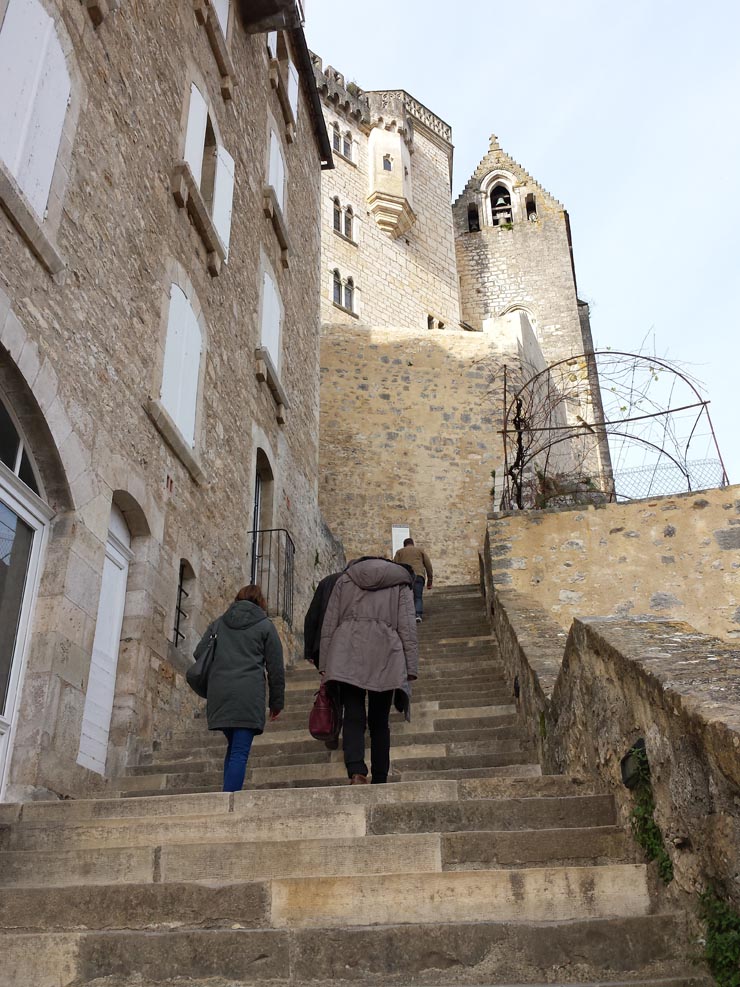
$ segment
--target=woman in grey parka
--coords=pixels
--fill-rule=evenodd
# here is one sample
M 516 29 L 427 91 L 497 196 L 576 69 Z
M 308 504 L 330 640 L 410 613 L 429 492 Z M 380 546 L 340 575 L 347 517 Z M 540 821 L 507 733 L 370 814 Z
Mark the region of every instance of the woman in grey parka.
M 368 769 L 364 759 L 366 725 L 370 730 L 372 779 L 373 784 L 386 783 L 390 766 L 390 738 L 389 715 L 395 694 L 397 708 L 407 711 L 410 695 L 409 683 L 418 677 L 418 647 L 411 574 L 405 567 L 380 558 L 362 558 L 350 564 L 337 581 L 331 595 L 322 626 L 319 667 L 328 684 L 335 683 L 343 709 L 343 751 L 350 784 L 367 783 Z
M 275 720 L 284 706 L 285 681 L 282 646 L 276 628 L 266 615 L 267 605 L 259 586 L 254 584 L 242 588 L 227 611 L 210 625 L 194 652 L 196 661 L 207 646 L 213 633 L 217 635 L 215 654 L 208 674 L 207 695 L 207 717 L 209 730 L 221 730 L 226 735 L 228 743 L 224 764 L 223 791 L 240 791 L 244 782 L 248 757 L 254 737 L 264 731 L 267 704 L 270 710 L 270 720 Z M 269 690 L 269 702 L 266 701 L 266 679 Z

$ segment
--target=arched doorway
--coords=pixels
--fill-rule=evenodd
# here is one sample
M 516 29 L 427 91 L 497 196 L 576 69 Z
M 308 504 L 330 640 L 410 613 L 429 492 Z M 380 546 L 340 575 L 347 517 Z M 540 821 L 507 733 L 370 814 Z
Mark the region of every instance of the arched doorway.
M 19 424 L 9 405 L 0 394 L 0 801 L 5 790 L 29 636 L 32 612 L 37 592 L 41 561 L 48 528 L 53 512 L 42 498 L 42 490 L 34 460 Z

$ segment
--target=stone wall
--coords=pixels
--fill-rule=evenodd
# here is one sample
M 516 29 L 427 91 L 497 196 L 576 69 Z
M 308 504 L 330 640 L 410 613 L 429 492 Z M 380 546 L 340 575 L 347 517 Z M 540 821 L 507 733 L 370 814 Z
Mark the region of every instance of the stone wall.
M 593 507 L 491 514 L 488 524 L 492 578 L 497 585 L 511 587 L 529 595 L 565 629 L 574 617 L 653 615 L 685 620 L 703 632 L 731 641 L 740 637 L 740 486 L 689 494 Z
M 81 112 L 73 138 L 56 246 L 65 268 L 53 279 L 4 212 L 0 217 L 0 388 L 22 423 L 56 517 L 52 521 L 27 655 L 6 797 L 22 798 L 34 793 L 81 794 L 106 788 L 109 780 L 76 765 L 111 503 L 119 505 L 131 530 L 134 559 L 130 569 L 106 776 L 117 772 L 135 747 L 194 709 L 171 645 L 180 559 L 187 559 L 195 573 L 183 656 L 248 577 L 257 450 L 262 448 L 273 471 L 272 511 L 266 526 L 288 529 L 296 542 L 296 614 L 301 621 L 316 579 L 316 553 L 328 560 L 335 549 L 318 513 L 319 252 L 320 160 L 305 89 L 301 94 L 294 142 L 284 141 L 288 177 L 286 223 L 293 250 L 287 270 L 281 264 L 281 245 L 262 205 L 268 159 L 269 119 L 276 121 L 284 138 L 283 107 L 270 81 L 265 35 L 246 35 L 233 6 L 227 46 L 233 66 L 233 99 L 222 98 L 222 72 L 193 4 L 126 3 L 96 27 L 80 0 L 59 0 L 49 5 L 63 30 Z M 205 243 L 173 196 L 170 175 L 182 149 L 191 80 L 206 91 L 220 138 L 236 159 L 230 255 L 217 278 L 208 273 Z M 195 455 L 200 473 L 154 423 L 145 408 L 159 393 L 169 283 L 176 276 L 189 284 L 205 330 Z M 276 273 L 284 307 L 281 382 L 290 404 L 285 425 L 279 424 L 273 394 L 256 377 L 255 349 L 260 343 L 260 293 L 265 260 Z
M 391 550 L 391 525 L 407 524 L 416 542 L 428 552 L 440 585 L 478 581 L 478 548 L 483 534 L 485 513 L 491 503 L 492 469 L 500 466 L 500 443 L 496 432 L 499 409 L 490 392 L 490 378 L 485 359 L 491 350 L 484 334 L 429 330 L 422 335 L 410 329 L 360 326 L 324 331 L 321 350 L 322 388 L 320 505 L 350 557 L 365 554 L 387 555 Z
M 740 903 L 740 652 L 730 644 L 702 634 L 686 623 L 650 618 L 590 618 L 574 621 L 563 649 L 564 632 L 553 629 L 551 619 L 529 598 L 511 589 L 497 589 L 493 603 L 493 622 L 511 684 L 516 676 L 519 688 L 518 704 L 525 726 L 539 751 L 544 771 L 570 774 L 586 783 L 595 781 L 615 796 L 621 823 L 628 829 L 635 798 L 622 782 L 620 760 L 639 738 L 645 741 L 656 807 L 655 816 L 674 869 L 675 880 L 670 889 L 694 894 L 713 885 Z

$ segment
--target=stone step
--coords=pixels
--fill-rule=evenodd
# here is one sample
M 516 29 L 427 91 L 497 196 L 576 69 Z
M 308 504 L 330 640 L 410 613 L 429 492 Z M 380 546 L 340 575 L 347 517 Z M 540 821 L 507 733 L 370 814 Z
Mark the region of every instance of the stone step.
M 429 923 L 420 935 L 419 926 L 410 923 L 366 928 L 286 929 L 195 929 L 155 932 L 131 931 L 30 934 L 5 933 L 1 937 L 2 987 L 82 987 L 109 976 L 110 987 L 154 987 L 187 973 L 189 986 L 211 978 L 208 987 L 245 987 L 272 981 L 293 986 L 310 981 L 312 987 L 341 983 L 379 987 L 421 987 L 449 982 L 449 971 L 458 971 L 457 981 L 480 984 L 542 983 L 544 973 L 556 971 L 559 982 L 616 982 L 625 977 L 632 987 L 647 977 L 667 979 L 662 987 L 693 980 L 696 972 L 683 957 L 682 945 L 687 937 L 685 922 L 675 915 L 656 914 L 609 919 L 593 918 L 546 924 L 510 921 L 477 921 L 470 923 Z
M 395 924 L 401 921 L 421 925 L 438 922 L 472 922 L 484 915 L 488 921 L 558 922 L 597 917 L 648 915 L 650 905 L 644 864 L 609 864 L 598 867 L 554 867 L 440 872 L 439 847 L 429 840 L 426 848 L 418 838 L 413 849 L 408 841 L 407 862 L 418 854 L 420 866 L 410 871 L 345 873 L 349 860 L 332 876 L 276 878 L 236 883 L 223 876 L 219 885 L 178 881 L 122 885 L 88 885 L 81 887 L 4 888 L 0 901 L 0 927 L 11 930 L 55 932 L 85 929 L 208 927 L 330 928 Z M 172 872 L 193 871 L 180 847 L 172 853 Z M 371 865 L 373 855 L 354 848 L 358 860 Z M 332 855 L 327 841 L 325 859 Z M 309 866 L 310 852 L 305 853 L 305 863 Z M 300 873 L 302 858 L 296 864 Z
M 0 927 L 11 928 L 29 908 L 30 898 L 8 896 L 8 888 L 54 888 L 90 886 L 191 882 L 244 882 L 282 878 L 506 868 L 548 864 L 554 866 L 634 862 L 634 848 L 621 829 L 611 826 L 586 826 L 579 828 L 474 832 L 394 833 L 348 837 L 342 835 L 342 826 L 329 838 L 316 837 L 318 819 L 313 821 L 313 836 L 301 839 L 253 839 L 254 831 L 243 835 L 233 816 L 227 827 L 204 820 L 190 820 L 187 828 L 180 825 L 96 827 L 103 837 L 97 844 L 89 827 L 75 827 L 61 849 L 1 851 L 0 857 Z M 330 814 L 323 814 L 324 834 L 334 825 Z M 71 849 L 69 844 L 88 843 L 88 847 Z M 26 918 L 21 927 L 30 928 Z
M 537 777 L 541 774 L 541 766 L 537 763 L 508 764 L 500 767 L 479 767 L 463 769 L 443 770 L 405 770 L 402 775 L 403 781 L 421 781 L 453 779 L 480 779 L 491 778 L 514 777 L 528 778 Z

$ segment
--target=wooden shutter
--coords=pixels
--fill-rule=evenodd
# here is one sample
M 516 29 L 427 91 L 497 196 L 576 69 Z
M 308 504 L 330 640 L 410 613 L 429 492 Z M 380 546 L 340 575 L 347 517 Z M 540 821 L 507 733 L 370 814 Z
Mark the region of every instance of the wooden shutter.
M 262 345 L 268 350 L 275 368 L 279 373 L 280 335 L 281 309 L 279 293 L 272 276 L 266 271 L 264 275 L 263 286 L 262 329 L 261 336 Z
M 271 59 L 276 59 L 278 51 L 278 31 L 272 31 L 267 33 L 267 46 L 269 55 Z
M 285 210 L 285 165 L 281 146 L 278 137 L 272 130 L 270 142 L 269 184 L 274 188 L 279 206 L 284 213 Z
M 201 182 L 206 132 L 208 117 L 208 107 L 206 101 L 195 84 L 193 83 L 191 88 L 184 156 L 184 160 L 189 164 L 196 183 L 200 187 Z
M 288 92 L 289 102 L 296 122 L 298 118 L 299 88 L 299 77 L 297 69 L 295 65 L 289 57 L 288 60 L 287 68 Z
M 161 393 L 161 401 L 183 437 L 190 446 L 194 446 L 200 363 L 202 348 L 202 336 L 196 316 L 189 302 L 179 286 L 172 284 L 171 289 Z
M 217 153 L 212 215 L 214 224 L 226 251 L 225 261 L 228 261 L 229 248 L 232 214 L 232 208 L 234 184 L 234 160 L 224 147 L 218 146 Z
M 229 15 L 229 10 L 230 0 L 211 0 L 211 3 L 214 10 L 222 32 L 225 39 L 227 38 Z
M 71 86 L 65 58 L 55 31 L 53 21 L 37 0 L 10 0 L 0 31 L 0 156 L 37 213 L 43 218 L 58 152 Z

